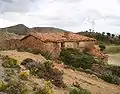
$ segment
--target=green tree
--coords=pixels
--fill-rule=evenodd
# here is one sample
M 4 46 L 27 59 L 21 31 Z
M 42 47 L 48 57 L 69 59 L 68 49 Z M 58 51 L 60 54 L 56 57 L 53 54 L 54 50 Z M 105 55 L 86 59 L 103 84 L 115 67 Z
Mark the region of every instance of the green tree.
M 105 32 L 102 32 L 103 37 L 105 34 Z
M 106 48 L 104 44 L 102 43 L 99 44 L 100 51 L 104 51 Z
M 112 34 L 112 38 L 116 37 L 115 36 L 115 34 Z
M 110 38 L 111 34 L 110 33 L 106 33 L 108 37 L 109 36 Z
M 120 35 L 118 37 L 120 40 Z

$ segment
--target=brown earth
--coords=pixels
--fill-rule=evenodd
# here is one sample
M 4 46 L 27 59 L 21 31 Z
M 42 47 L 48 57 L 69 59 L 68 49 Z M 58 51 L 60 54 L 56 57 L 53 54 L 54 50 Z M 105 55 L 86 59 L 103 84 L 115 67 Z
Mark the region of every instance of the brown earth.
M 12 58 L 14 58 L 21 62 L 25 59 L 30 58 L 36 61 L 42 62 L 42 63 L 46 61 L 46 59 L 44 57 L 39 54 L 40 55 L 35 55 L 31 53 L 25 52 L 19 52 L 15 50 L 11 50 L 13 51 L 10 50 L 8 51 L 0 51 L 0 55 L 3 56 L 8 56 Z
M 71 69 L 66 69 L 58 64 L 54 63 L 55 67 L 64 72 L 63 79 L 63 80 L 66 84 L 67 86 L 71 86 L 74 82 L 78 82 L 81 86 L 82 88 L 87 89 L 90 91 L 91 91 L 92 94 L 120 94 L 120 85 L 118 85 L 110 84 L 98 78 L 94 75 L 87 74 L 83 72 L 78 71 L 74 71 Z M 21 61 L 26 58 L 30 58 L 41 62 L 45 61 L 45 58 L 40 55 L 36 55 L 29 53 L 25 52 L 9 51 L 1 51 L 0 54 L 5 56 L 6 55 L 7 55 L 14 58 L 19 60 L 20 61 Z M 68 91 L 58 88 L 54 87 L 55 93 L 56 94 L 68 94 Z M 33 78 L 35 79 L 31 80 L 39 83 L 41 79 Z

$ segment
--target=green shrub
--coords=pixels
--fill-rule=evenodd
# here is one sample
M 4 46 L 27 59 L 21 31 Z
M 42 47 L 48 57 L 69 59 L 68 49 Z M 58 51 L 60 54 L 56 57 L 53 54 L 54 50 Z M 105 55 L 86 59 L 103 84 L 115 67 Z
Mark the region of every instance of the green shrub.
M 29 71 L 27 70 L 25 71 L 20 72 L 19 77 L 23 80 L 28 80 L 29 75 Z
M 75 49 L 69 49 L 71 48 L 67 49 L 63 49 L 60 54 L 60 57 L 63 62 L 67 65 L 74 66 L 72 67 L 79 68 L 80 67 L 84 69 L 91 69 L 93 63 L 97 63 L 96 62 L 93 56 L 89 55 L 88 53 L 84 53 L 80 52 L 79 51 Z
M 28 91 L 24 83 L 23 83 L 19 81 L 16 81 L 13 80 L 9 81 L 9 82 L 5 84 L 6 83 L 2 83 L 2 86 L 0 88 L 0 92 L 3 92 L 7 94 L 28 94 Z
M 100 51 L 104 51 L 106 48 L 104 44 L 102 43 L 99 44 Z
M 54 92 L 52 88 L 52 85 L 50 81 L 46 81 L 45 84 L 45 86 L 43 88 L 35 86 L 33 89 L 34 92 L 35 90 L 35 93 L 33 94 L 54 94 Z
M 108 70 L 112 71 L 112 74 L 116 75 L 120 77 L 120 66 L 108 65 Z
M 47 60 L 51 60 L 52 58 L 52 53 L 48 51 L 44 52 L 41 52 L 39 53 L 47 59 Z
M 51 83 L 58 87 L 65 87 L 65 85 L 63 81 L 62 82 L 63 76 L 62 78 L 63 73 L 57 69 L 53 68 L 52 63 L 49 61 L 47 61 L 43 64 L 42 64 L 39 62 L 37 62 L 33 60 L 28 60 L 27 58 L 27 61 L 31 61 L 29 62 L 27 64 L 25 59 L 21 64 L 24 64 L 25 67 L 30 70 L 30 73 L 34 75 L 40 77 L 38 78 L 43 78 L 48 81 L 49 79 L 51 82 Z M 25 64 L 24 62 L 25 61 Z
M 45 84 L 45 86 L 43 90 L 44 90 L 45 94 L 54 94 L 54 91 L 52 90 L 52 86 L 50 81 L 46 81 Z
M 120 77 L 117 76 L 112 74 L 113 73 L 108 72 L 104 72 L 103 74 L 102 72 L 101 78 L 107 82 L 109 83 L 116 84 L 120 85 Z
M 53 65 L 53 63 L 49 60 L 48 60 L 44 62 L 44 64 L 46 68 L 46 69 L 50 69 Z
M 3 91 L 4 91 L 5 87 L 5 85 L 3 81 L 0 81 L 0 92 Z
M 4 61 L 2 65 L 6 68 L 18 68 L 20 63 L 15 59 L 13 58 L 8 57 L 4 57 L 3 60 Z
M 71 90 L 69 92 L 69 94 L 90 94 L 92 93 L 87 90 L 82 88 L 79 88 L 81 89 L 75 87 L 71 88 Z
M 107 82 L 114 84 L 120 84 L 120 66 L 106 65 L 104 65 L 94 64 L 92 68 L 93 73 L 99 77 Z

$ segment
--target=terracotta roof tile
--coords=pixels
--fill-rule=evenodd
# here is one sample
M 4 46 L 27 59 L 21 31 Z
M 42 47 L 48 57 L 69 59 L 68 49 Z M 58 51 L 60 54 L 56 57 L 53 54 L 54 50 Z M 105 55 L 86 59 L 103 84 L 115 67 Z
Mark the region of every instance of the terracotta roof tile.
M 32 33 L 28 35 L 21 39 L 25 39 L 24 38 L 31 35 L 41 40 L 42 41 L 48 41 L 57 42 L 70 41 L 90 41 L 88 40 L 97 41 L 95 39 L 84 36 L 69 32 L 61 33 L 42 33 L 34 32 L 36 33 Z

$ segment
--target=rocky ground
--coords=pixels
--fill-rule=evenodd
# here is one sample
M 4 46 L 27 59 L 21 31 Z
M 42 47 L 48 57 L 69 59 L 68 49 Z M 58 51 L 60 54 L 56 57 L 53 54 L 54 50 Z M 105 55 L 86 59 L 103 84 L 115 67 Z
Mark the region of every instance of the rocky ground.
M 55 67 L 64 72 L 63 76 L 63 80 L 66 84 L 67 86 L 71 86 L 72 84 L 76 82 L 79 83 L 82 88 L 87 89 L 90 91 L 91 91 L 92 94 L 120 94 L 120 86 L 118 85 L 110 84 L 100 79 L 94 75 L 87 74 L 83 72 L 78 71 L 74 71 L 74 70 L 67 68 L 69 69 L 63 68 L 65 67 L 58 65 L 60 64 L 57 64 L 54 62 Z M 24 60 L 26 58 L 30 58 L 37 61 L 44 62 L 46 59 L 40 55 L 36 55 L 29 53 L 25 52 L 9 51 L 1 51 L 0 54 L 1 56 L 5 56 L 7 55 L 20 61 Z M 69 92 L 66 90 L 54 87 L 55 94 L 66 94 Z M 31 77 L 31 81 L 38 82 L 36 83 L 40 84 L 42 83 L 41 81 L 43 80 L 36 78 L 33 77 L 32 79 Z M 3 70 L 1 66 L 1 61 L 0 64 L 0 77 L 4 76 L 3 75 L 3 71 L 2 73 Z

